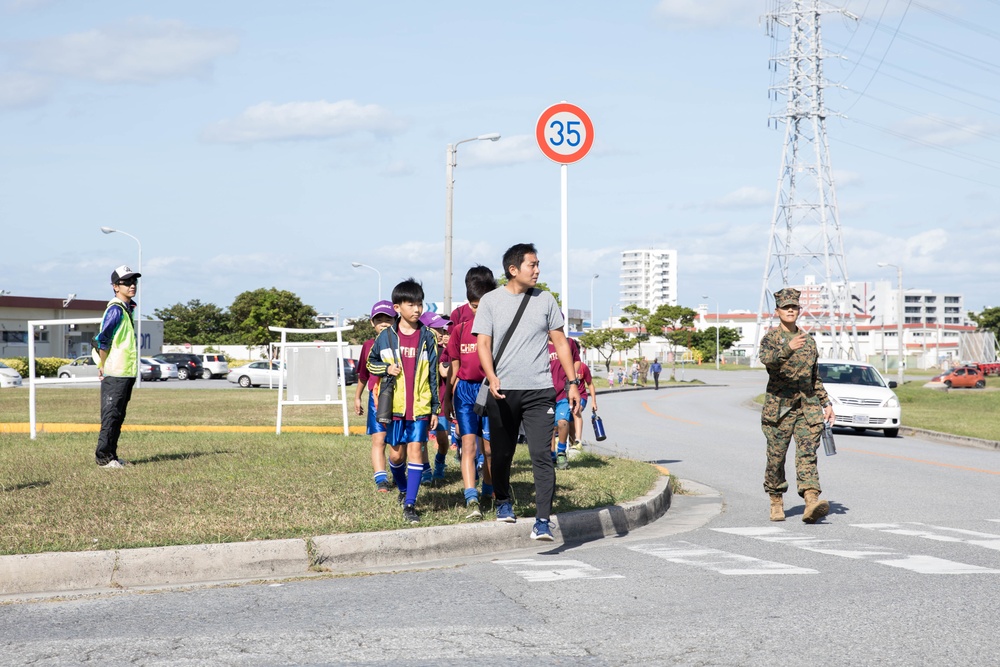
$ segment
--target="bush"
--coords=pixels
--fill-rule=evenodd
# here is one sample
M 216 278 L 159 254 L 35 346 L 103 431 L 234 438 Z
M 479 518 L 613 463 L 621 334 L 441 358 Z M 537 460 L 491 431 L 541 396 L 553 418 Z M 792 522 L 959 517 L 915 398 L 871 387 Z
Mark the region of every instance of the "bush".
M 36 358 L 36 377 L 55 378 L 58 374 L 58 368 L 65 364 L 72 363 L 72 359 L 48 357 L 49 358 Z M 28 357 L 17 357 L 0 360 L 1 361 L 15 370 L 24 378 L 28 377 Z

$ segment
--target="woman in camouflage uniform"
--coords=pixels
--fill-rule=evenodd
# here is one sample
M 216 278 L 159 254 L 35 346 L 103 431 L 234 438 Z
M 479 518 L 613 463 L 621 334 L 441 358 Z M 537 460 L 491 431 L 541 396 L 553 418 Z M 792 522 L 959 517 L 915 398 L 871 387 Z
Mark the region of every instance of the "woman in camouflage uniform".
M 764 487 L 771 500 L 770 521 L 781 521 L 785 519 L 782 496 L 789 486 L 785 478 L 785 461 L 790 439 L 794 436 L 796 443 L 795 463 L 798 494 L 805 499 L 803 522 L 814 523 L 829 512 L 829 502 L 818 499 L 821 491 L 817 467 L 817 453 L 824 422 L 834 420 L 832 404 L 818 375 L 817 367 L 818 351 L 814 339 L 795 324 L 800 314 L 799 291 L 792 288 L 785 288 L 775 293 L 776 313 L 781 325 L 767 332 L 761 342 L 759 356 L 769 375 L 761 421 L 767 441 L 767 464 L 765 472 Z

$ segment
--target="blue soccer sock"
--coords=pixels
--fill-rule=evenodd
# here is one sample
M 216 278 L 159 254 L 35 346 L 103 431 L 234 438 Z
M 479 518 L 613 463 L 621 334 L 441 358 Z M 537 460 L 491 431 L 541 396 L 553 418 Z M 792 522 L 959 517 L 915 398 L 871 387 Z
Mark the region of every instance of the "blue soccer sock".
M 388 481 L 388 476 L 386 470 L 381 470 L 374 473 L 374 483 L 376 484 L 383 483 Z
M 398 491 L 405 493 L 407 489 L 407 482 L 406 465 L 405 461 L 398 464 L 390 462 L 389 467 Z
M 471 501 L 478 501 L 478 494 L 476 488 L 466 488 L 464 491 L 464 496 L 467 504 Z
M 411 463 L 407 465 L 405 505 L 415 505 L 417 495 L 421 481 L 424 468 L 422 463 Z
M 557 447 L 557 453 L 561 453 L 565 454 L 567 451 L 567 442 L 558 442 Z
M 492 484 L 488 484 L 484 483 L 482 486 L 482 498 L 492 498 L 493 494 L 493 488 Z

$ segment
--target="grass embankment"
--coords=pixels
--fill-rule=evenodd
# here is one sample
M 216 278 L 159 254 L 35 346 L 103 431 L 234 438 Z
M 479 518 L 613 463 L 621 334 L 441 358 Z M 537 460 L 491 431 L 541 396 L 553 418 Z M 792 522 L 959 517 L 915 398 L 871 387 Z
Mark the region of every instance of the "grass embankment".
M 122 470 L 103 470 L 93 463 L 96 434 L 41 433 L 34 442 L 23 434 L 0 434 L 0 554 L 94 550 L 284 538 L 404 528 L 395 492 L 377 495 L 372 484 L 369 437 L 297 433 L 272 434 L 124 432 L 119 447 L 120 455 L 134 464 Z M 135 391 L 127 422 L 151 424 L 229 424 L 274 426 L 276 395 L 270 391 L 177 390 Z M 660 473 L 646 463 L 583 454 L 572 460 L 570 470 L 558 473 L 555 513 L 592 508 L 634 499 L 647 493 Z M 461 523 L 465 514 L 461 479 L 454 456 L 449 454 L 446 484 L 435 488 L 422 484 L 418 504 L 423 526 Z M 45 388 L 38 391 L 38 421 L 97 422 L 97 389 Z M 511 474 L 518 515 L 534 514 L 532 474 L 525 447 L 520 447 Z M 285 424 L 339 424 L 339 411 L 327 406 L 298 406 L 285 409 Z M 27 419 L 27 391 L 0 394 L 0 421 Z

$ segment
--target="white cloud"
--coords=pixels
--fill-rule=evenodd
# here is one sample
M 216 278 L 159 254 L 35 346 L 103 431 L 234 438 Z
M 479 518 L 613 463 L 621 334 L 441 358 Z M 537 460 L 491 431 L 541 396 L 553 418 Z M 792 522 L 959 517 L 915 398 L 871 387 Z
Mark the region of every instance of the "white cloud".
M 898 125 L 901 132 L 923 142 L 938 146 L 953 146 L 973 142 L 977 140 L 996 133 L 997 127 L 992 127 L 981 121 L 960 117 L 950 118 L 938 116 L 909 118 Z
M 654 11 L 654 15 L 661 19 L 671 28 L 677 29 L 694 27 L 711 28 L 738 25 L 756 25 L 764 9 L 763 4 L 757 0 L 660 0 Z
M 0 109 L 22 108 L 37 105 L 46 101 L 52 88 L 49 80 L 27 74 L 16 72 L 8 72 L 0 74 Z
M 833 172 L 833 177 L 835 185 L 838 189 L 842 189 L 846 187 L 850 187 L 856 185 L 863 184 L 863 179 L 860 173 L 855 172 L 835 169 Z
M 752 208 L 773 205 L 775 198 L 775 192 L 752 186 L 744 186 L 710 203 L 710 208 L 733 209 L 739 209 Z
M 403 121 L 384 108 L 374 104 L 361 105 L 353 100 L 330 102 L 321 100 L 312 102 L 295 102 L 280 104 L 265 102 L 254 105 L 235 118 L 217 122 L 204 130 L 203 137 L 206 141 L 229 143 L 245 143 L 310 139 L 325 139 L 366 130 L 378 134 L 392 134 L 401 131 L 405 125 Z
M 383 175 L 391 177 L 411 176 L 414 172 L 412 165 L 402 160 L 396 160 L 389 163 L 382 171 Z
M 122 23 L 72 34 L 40 40 L 29 44 L 22 51 L 23 65 L 31 70 L 106 83 L 152 83 L 164 79 L 207 75 L 215 58 L 237 51 L 239 44 L 238 38 L 228 33 L 197 29 L 178 21 L 137 18 Z
M 478 141 L 463 145 L 459 150 L 458 159 L 460 165 L 469 167 L 480 166 L 502 166 L 525 163 L 539 160 L 543 158 L 534 136 L 530 135 L 516 135 L 508 137 L 503 137 L 497 141 Z

